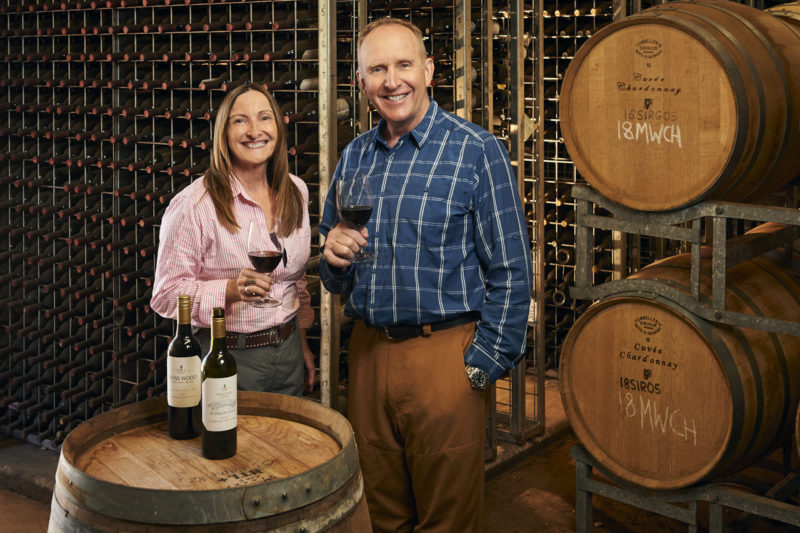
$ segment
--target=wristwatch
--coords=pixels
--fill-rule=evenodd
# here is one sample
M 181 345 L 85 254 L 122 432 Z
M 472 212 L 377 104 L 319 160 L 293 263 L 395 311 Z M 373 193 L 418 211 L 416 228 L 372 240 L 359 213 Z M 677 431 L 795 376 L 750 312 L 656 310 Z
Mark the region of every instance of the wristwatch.
M 476 367 L 466 364 L 465 369 L 467 375 L 471 383 L 473 390 L 482 391 L 486 389 L 488 385 L 488 375 L 482 370 Z

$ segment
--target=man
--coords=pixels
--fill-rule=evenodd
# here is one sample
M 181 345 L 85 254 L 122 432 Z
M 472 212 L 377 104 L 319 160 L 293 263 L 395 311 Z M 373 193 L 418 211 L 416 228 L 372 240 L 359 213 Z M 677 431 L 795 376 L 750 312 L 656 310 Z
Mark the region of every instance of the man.
M 518 362 L 523 353 L 532 281 L 530 250 L 522 209 L 507 151 L 494 136 L 474 124 L 443 111 L 426 93 L 433 75 L 434 63 L 426 54 L 419 29 L 407 22 L 386 18 L 372 22 L 359 33 L 357 74 L 360 87 L 382 118 L 377 127 L 354 140 L 345 148 L 326 202 L 320 230 L 326 236 L 320 275 L 328 291 L 348 296 L 346 312 L 357 320 L 349 344 L 349 417 L 355 431 L 373 526 L 376 531 L 480 531 L 482 518 L 486 424 L 486 387 Z M 335 183 L 339 176 L 357 170 L 369 173 L 374 199 L 372 217 L 360 232 L 341 222 L 336 212 Z M 354 253 L 364 247 L 375 256 L 371 262 L 350 264 Z

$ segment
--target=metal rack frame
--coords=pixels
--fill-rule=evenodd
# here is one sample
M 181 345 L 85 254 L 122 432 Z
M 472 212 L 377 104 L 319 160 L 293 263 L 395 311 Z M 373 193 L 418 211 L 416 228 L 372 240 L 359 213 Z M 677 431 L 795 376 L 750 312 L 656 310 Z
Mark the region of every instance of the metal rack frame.
M 800 527 L 800 507 L 781 501 L 800 490 L 800 475 L 796 472 L 788 472 L 782 480 L 763 495 L 753 494 L 720 484 L 706 484 L 681 490 L 656 492 L 626 483 L 607 471 L 580 445 L 574 445 L 570 454 L 576 461 L 576 533 L 592 532 L 592 498 L 594 494 L 677 520 L 687 525 L 689 533 L 698 532 L 699 516 L 698 502 L 709 502 L 708 528 L 711 533 L 720 533 L 724 532 L 723 515 L 724 508 L 734 509 L 765 518 Z M 593 472 L 595 468 L 613 483 L 607 483 L 593 478 Z M 784 464 L 788 464 L 788 454 L 784 453 Z
M 320 210 L 324 207 L 328 191 L 338 156 L 337 151 L 337 130 L 335 118 L 337 74 L 336 0 L 328 0 L 318 3 L 318 15 L 320 21 L 327 20 L 326 24 L 320 25 L 318 37 L 319 49 L 318 67 L 320 76 L 319 95 L 319 130 L 320 142 L 319 165 L 319 200 Z M 337 298 L 320 284 L 320 354 L 319 352 L 321 404 L 336 409 L 338 405 L 339 359 L 339 323 L 336 312 Z M 318 235 L 319 246 L 324 245 L 324 236 Z
M 706 320 L 778 333 L 800 336 L 800 322 L 751 315 L 727 311 L 725 303 L 726 269 L 767 251 L 800 238 L 800 211 L 795 208 L 752 205 L 728 202 L 707 202 L 674 211 L 659 213 L 632 210 L 607 199 L 589 187 L 577 185 L 572 188 L 572 196 L 577 200 L 576 227 L 576 272 L 571 293 L 574 298 L 594 300 L 622 292 L 654 294 L 666 297 Z M 593 261 L 590 238 L 590 229 L 602 229 L 685 241 L 691 244 L 690 296 L 656 280 L 624 279 L 593 285 L 591 279 L 591 268 Z M 709 304 L 700 300 L 700 268 L 702 239 L 701 219 L 710 219 L 713 239 L 712 250 L 712 292 Z M 780 223 L 788 227 L 770 234 L 747 235 L 726 239 L 726 224 L 729 219 Z M 590 203 L 610 212 L 612 216 L 590 214 Z M 787 205 L 793 205 L 796 201 L 790 187 Z
M 544 432 L 545 425 L 544 374 L 544 349 L 537 342 L 534 348 L 535 367 L 537 371 L 534 377 L 537 400 L 535 404 L 536 414 L 530 421 L 526 416 L 526 378 L 528 361 L 524 358 L 518 367 L 511 372 L 512 406 L 509 435 L 520 443 Z M 520 197 L 524 199 L 524 186 L 525 170 L 524 157 L 525 151 L 524 147 L 528 132 L 526 128 L 529 121 L 524 109 L 524 90 L 518 90 L 512 95 L 511 104 L 512 126 L 510 133 L 511 141 L 511 158 L 517 172 L 517 179 Z M 525 72 L 524 53 L 524 3 L 520 0 L 512 0 L 511 5 L 511 38 L 510 49 L 514 50 L 511 56 L 511 78 L 513 86 L 520 88 L 524 87 Z M 540 339 L 539 334 L 541 327 L 536 323 L 535 339 Z M 537 262 L 533 270 L 541 274 L 541 265 Z

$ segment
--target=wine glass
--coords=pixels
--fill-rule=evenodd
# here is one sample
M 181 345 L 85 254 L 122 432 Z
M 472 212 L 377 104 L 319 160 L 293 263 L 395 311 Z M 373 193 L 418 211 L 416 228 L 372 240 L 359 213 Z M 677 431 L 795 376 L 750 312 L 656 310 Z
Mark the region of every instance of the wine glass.
M 271 228 L 264 228 L 255 220 L 250 220 L 248 234 L 247 253 L 255 271 L 262 273 L 271 273 L 277 268 L 284 256 L 284 247 L 280 227 L 280 221 L 275 220 Z M 282 302 L 267 294 L 259 300 L 247 303 L 255 307 L 276 307 Z
M 340 174 L 336 188 L 336 197 L 338 213 L 343 222 L 354 229 L 359 230 L 368 222 L 373 210 L 373 199 L 368 174 L 360 171 L 353 171 Z M 351 262 L 355 263 L 369 261 L 374 257 L 362 248 L 352 257 Z

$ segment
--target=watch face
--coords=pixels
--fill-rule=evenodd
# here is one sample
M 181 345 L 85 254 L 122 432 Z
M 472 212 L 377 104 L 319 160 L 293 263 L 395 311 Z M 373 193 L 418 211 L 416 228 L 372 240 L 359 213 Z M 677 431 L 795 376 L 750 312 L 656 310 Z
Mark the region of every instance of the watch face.
M 475 368 L 470 372 L 469 377 L 473 387 L 482 389 L 486 387 L 488 381 L 488 377 L 486 373 L 479 369 Z

